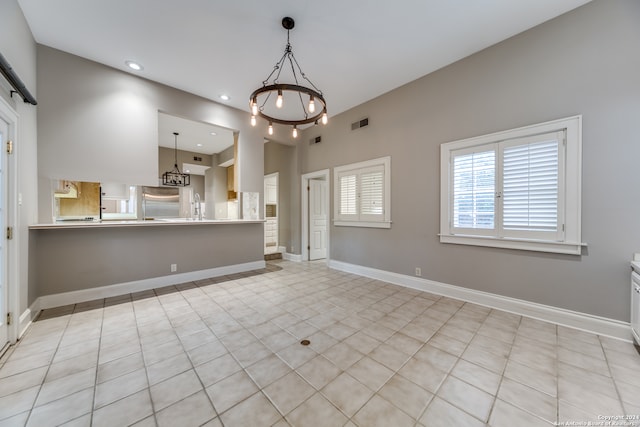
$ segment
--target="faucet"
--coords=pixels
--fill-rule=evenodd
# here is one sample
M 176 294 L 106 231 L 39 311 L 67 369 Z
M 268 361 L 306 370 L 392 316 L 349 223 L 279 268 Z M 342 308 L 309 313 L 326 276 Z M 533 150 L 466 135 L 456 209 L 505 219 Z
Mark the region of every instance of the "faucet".
M 201 199 L 199 193 L 195 193 L 194 197 L 195 201 L 194 202 L 195 206 L 194 211 L 194 215 L 197 215 L 198 220 L 202 220 L 203 219 L 201 205 Z

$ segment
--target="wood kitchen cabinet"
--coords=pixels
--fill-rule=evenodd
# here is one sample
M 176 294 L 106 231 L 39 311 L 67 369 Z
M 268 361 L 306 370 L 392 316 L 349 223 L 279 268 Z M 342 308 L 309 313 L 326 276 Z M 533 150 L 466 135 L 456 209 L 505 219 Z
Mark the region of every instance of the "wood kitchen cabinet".
M 228 200 L 237 200 L 237 188 L 235 182 L 235 165 L 230 165 L 232 166 L 227 167 L 227 190 Z

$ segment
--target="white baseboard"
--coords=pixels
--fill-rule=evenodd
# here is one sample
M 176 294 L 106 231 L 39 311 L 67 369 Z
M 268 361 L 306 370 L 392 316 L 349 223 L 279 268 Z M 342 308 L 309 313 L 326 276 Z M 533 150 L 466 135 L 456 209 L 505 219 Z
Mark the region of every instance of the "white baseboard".
M 329 267 L 338 270 L 383 281 L 405 287 L 428 292 L 469 302 L 556 324 L 627 341 L 632 341 L 630 324 L 625 322 L 541 304 L 457 286 L 430 280 L 342 262 L 334 260 L 329 260 Z
M 296 262 L 301 262 L 302 260 L 302 255 L 298 254 L 293 254 L 285 252 L 282 252 L 283 258 L 285 260 Z
M 78 303 L 143 291 L 166 286 L 209 278 L 261 269 L 266 268 L 266 262 L 263 260 L 252 262 L 219 267 L 203 270 L 175 274 L 168 276 L 164 276 L 116 284 L 94 288 L 73 291 L 43 296 L 39 297 L 33 305 L 39 310 L 63 306 Z
M 17 334 L 17 339 L 21 339 L 24 334 L 33 321 L 40 310 L 39 303 L 39 299 L 36 299 L 33 304 L 29 307 L 20 315 L 19 320 Z

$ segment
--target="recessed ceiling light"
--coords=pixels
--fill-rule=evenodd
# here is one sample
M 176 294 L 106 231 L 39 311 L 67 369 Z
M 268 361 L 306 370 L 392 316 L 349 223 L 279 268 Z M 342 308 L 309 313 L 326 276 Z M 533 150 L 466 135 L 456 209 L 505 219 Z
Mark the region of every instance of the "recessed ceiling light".
M 201 147 L 204 145 L 200 143 L 199 144 L 198 142 L 197 147 Z
M 223 94 L 219 96 L 222 100 L 226 101 L 230 100 L 230 97 L 228 95 L 224 94 Z
M 187 173 L 190 173 L 190 170 L 188 169 L 184 171 Z
M 128 60 L 124 63 L 130 68 L 137 71 L 140 71 L 144 69 L 144 67 L 138 63 L 133 61 Z
M 218 135 L 217 134 L 216 132 L 211 132 L 210 134 L 214 136 Z

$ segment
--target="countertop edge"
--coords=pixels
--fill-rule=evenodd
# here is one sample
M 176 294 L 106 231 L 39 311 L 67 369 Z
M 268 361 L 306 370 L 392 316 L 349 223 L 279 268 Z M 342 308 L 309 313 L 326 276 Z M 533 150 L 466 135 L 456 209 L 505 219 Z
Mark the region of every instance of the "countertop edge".
M 45 224 L 34 224 L 29 226 L 29 230 L 56 229 L 79 229 L 102 228 L 137 227 L 177 226 L 210 225 L 225 225 L 248 224 L 255 224 L 266 222 L 262 219 L 260 220 L 195 220 L 173 221 L 161 220 L 139 221 L 114 221 L 92 222 L 65 222 Z

